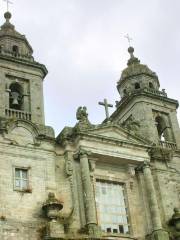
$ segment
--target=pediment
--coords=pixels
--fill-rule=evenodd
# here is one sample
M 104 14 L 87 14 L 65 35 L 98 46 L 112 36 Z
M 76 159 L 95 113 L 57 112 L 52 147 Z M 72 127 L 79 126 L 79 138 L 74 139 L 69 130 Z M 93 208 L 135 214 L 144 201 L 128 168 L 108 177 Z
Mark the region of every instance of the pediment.
M 26 121 L 21 120 L 17 120 L 9 123 L 7 129 L 8 131 L 7 136 L 10 141 L 14 144 L 16 144 L 22 146 L 34 145 L 37 141 L 36 138 L 38 135 L 37 129 L 30 123 Z
M 18 144 L 18 145 L 25 146 L 29 144 L 34 144 L 34 138 L 31 132 L 27 129 L 23 127 L 17 127 L 15 128 L 10 132 L 9 137 L 12 141 Z
M 148 145 L 149 144 L 148 140 L 144 139 L 139 136 L 135 135 L 127 130 L 117 125 L 112 125 L 108 126 L 99 126 L 94 129 L 92 129 L 86 132 L 88 133 L 98 137 L 103 137 L 107 139 L 122 141 L 134 144 Z

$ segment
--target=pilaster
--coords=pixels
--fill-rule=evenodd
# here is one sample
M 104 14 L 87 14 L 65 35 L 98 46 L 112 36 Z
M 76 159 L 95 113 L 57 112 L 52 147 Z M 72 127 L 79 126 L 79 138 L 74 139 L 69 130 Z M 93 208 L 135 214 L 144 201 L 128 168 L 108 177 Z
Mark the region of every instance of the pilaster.
M 97 225 L 97 219 L 96 212 L 95 199 L 93 186 L 91 181 L 91 177 L 90 168 L 89 158 L 88 158 L 91 153 L 85 150 L 80 149 L 80 150 L 78 153 L 79 158 L 80 162 L 81 170 L 81 174 L 83 189 L 83 195 L 85 207 L 86 224 L 88 231 L 89 235 L 96 237 L 99 236 L 99 229 Z
M 147 195 L 148 200 L 149 204 L 150 211 L 152 224 L 152 232 L 150 238 L 152 240 L 169 240 L 169 236 L 167 232 L 162 228 L 162 226 L 159 208 L 158 207 L 158 203 L 155 189 L 152 175 L 151 170 L 150 163 L 146 162 L 144 162 L 143 166 L 141 166 L 142 171 L 143 169 L 144 180 L 146 185 Z

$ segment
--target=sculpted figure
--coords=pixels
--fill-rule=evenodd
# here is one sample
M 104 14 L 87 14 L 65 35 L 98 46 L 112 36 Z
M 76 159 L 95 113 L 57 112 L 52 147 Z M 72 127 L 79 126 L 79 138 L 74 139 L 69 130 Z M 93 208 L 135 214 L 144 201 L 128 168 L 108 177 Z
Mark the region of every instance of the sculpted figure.
M 80 106 L 77 110 L 76 115 L 77 120 L 82 121 L 86 121 L 88 118 L 87 108 L 85 106 L 83 107 Z
M 135 119 L 132 115 L 127 119 L 127 120 L 122 123 L 122 127 L 123 126 L 130 130 L 135 131 L 135 132 L 139 130 L 140 124 L 140 122 L 136 120 Z

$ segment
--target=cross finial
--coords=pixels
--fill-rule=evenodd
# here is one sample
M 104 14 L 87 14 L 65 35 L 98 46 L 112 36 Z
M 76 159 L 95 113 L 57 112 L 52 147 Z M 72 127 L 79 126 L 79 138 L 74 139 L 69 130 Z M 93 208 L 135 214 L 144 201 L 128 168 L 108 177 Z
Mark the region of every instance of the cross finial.
M 112 104 L 108 104 L 108 103 L 107 99 L 104 99 L 104 102 L 99 102 L 99 105 L 101 105 L 105 107 L 106 117 L 106 119 L 109 119 L 109 114 L 108 107 L 113 107 L 113 105 Z
M 130 48 L 131 42 L 133 39 L 128 35 L 130 34 L 127 34 L 123 37 L 127 38 L 129 45 Z
M 14 3 L 9 0 L 2 0 L 5 1 L 7 4 L 7 13 L 9 10 L 9 4 L 13 4 Z

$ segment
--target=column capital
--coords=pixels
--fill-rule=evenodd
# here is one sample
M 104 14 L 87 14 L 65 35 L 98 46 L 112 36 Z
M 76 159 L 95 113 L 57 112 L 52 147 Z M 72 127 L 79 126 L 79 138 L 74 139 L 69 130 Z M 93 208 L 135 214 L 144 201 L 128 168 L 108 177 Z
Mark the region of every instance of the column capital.
M 86 150 L 82 148 L 81 148 L 78 150 L 79 151 L 74 154 L 74 158 L 77 159 L 83 157 L 87 157 L 91 155 L 91 151 Z
M 144 162 L 140 164 L 140 165 L 136 167 L 136 171 L 142 171 L 146 168 L 151 168 L 150 162 L 148 161 L 144 161 Z
M 145 160 L 142 167 L 144 168 L 142 169 L 146 168 L 150 168 L 151 167 L 150 162 L 146 161 Z

